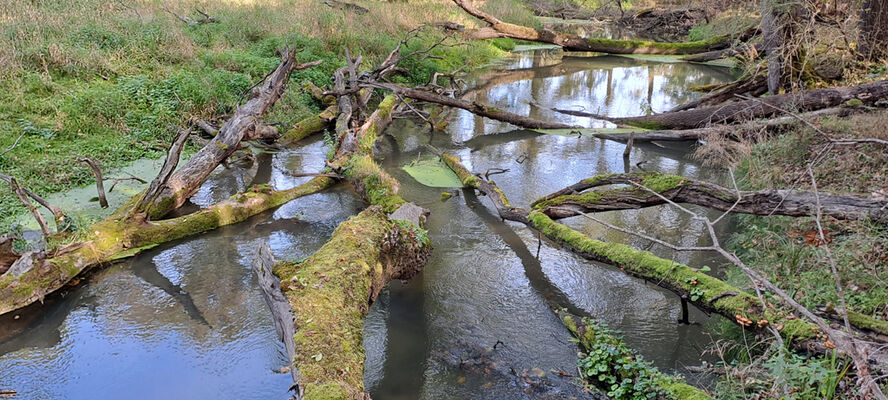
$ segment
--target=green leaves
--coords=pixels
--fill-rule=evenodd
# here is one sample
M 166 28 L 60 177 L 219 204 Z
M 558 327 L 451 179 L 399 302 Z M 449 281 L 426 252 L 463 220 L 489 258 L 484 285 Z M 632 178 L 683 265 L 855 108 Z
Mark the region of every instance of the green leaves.
M 401 168 L 420 183 L 426 186 L 433 187 L 462 187 L 462 183 L 457 175 L 445 164 L 439 158 L 432 158 L 428 159 L 416 160 Z
M 587 347 L 588 353 L 577 362 L 581 375 L 591 384 L 599 389 L 606 391 L 608 397 L 620 400 L 642 400 L 660 397 L 668 397 L 673 394 L 662 386 L 671 382 L 675 379 L 662 374 L 650 363 L 625 345 L 620 338 L 614 336 L 615 332 L 607 328 L 604 324 L 598 323 L 590 319 L 583 319 L 586 326 L 585 334 L 581 340 Z

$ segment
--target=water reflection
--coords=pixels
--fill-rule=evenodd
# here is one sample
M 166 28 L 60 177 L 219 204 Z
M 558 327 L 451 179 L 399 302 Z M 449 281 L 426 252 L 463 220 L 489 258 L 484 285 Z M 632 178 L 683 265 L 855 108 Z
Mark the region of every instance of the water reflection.
M 551 371 L 574 371 L 576 347 L 548 307 L 566 307 L 580 314 L 593 316 L 625 332 L 627 342 L 666 371 L 678 371 L 701 362 L 701 348 L 710 343 L 707 315 L 693 309 L 690 316 L 695 325 L 677 325 L 679 306 L 675 295 L 607 266 L 594 264 L 544 242 L 536 259 L 539 238 L 524 227 L 500 220 L 488 201 L 463 192 L 464 199 L 439 200 L 441 190 L 421 186 L 396 167 L 423 152 L 422 141 L 415 139 L 422 128 L 401 123 L 387 131 L 396 139 L 383 145 L 384 165 L 401 182 L 404 195 L 431 208 L 429 231 L 436 248 L 424 273 L 422 298 L 412 297 L 409 302 L 423 301 L 424 316 L 393 321 L 399 288 L 391 287 L 392 296 L 387 303 L 389 340 L 394 329 L 427 332 L 427 337 L 401 338 L 386 348 L 384 377 L 368 386 L 375 398 L 462 398 L 485 399 L 520 398 L 570 398 L 576 388 L 572 379 L 563 380 Z M 607 122 L 556 114 L 543 107 L 580 108 L 616 117 L 665 110 L 695 97 L 686 87 L 729 80 L 730 72 L 697 65 L 634 60 L 626 57 L 563 57 L 553 65 L 556 54 L 544 49 L 545 57 L 530 54 L 512 61 L 504 70 L 476 76 L 476 88 L 465 93 L 464 98 L 490 104 L 523 115 L 593 127 L 607 127 Z M 595 174 L 634 170 L 639 163 L 643 168 L 719 182 L 725 179 L 720 172 L 702 168 L 686 157 L 687 148 L 666 147 L 653 143 L 638 144 L 628 164 L 622 158 L 623 145 L 598 139 L 542 135 L 456 110 L 447 133 L 424 139 L 460 157 L 473 172 L 506 167 L 509 173 L 493 177 L 514 204 L 529 204 L 534 199 Z M 687 246 L 704 242 L 699 224 L 669 209 L 660 208 L 600 214 L 610 222 Z M 563 222 L 596 238 L 646 249 L 678 262 L 713 265 L 713 258 L 698 254 L 678 254 L 576 217 Z M 543 371 L 547 377 L 547 391 L 528 391 L 515 382 L 515 373 L 500 373 L 499 366 L 509 366 L 505 371 Z M 476 370 L 466 367 L 466 359 L 479 349 L 487 349 L 502 341 L 495 353 L 494 367 Z M 417 385 L 421 379 L 421 390 L 413 395 L 393 396 L 386 388 Z M 429 350 L 418 353 L 414 344 L 401 351 L 401 344 L 420 340 Z M 426 365 L 422 375 L 415 372 L 415 365 Z M 369 341 L 378 334 L 367 330 Z

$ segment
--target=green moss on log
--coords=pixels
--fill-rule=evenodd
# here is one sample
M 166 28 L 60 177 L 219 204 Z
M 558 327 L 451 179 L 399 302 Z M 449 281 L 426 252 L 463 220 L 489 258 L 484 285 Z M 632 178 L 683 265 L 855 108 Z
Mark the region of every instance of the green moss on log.
M 623 244 L 601 242 L 568 227 L 558 223 L 539 211 L 534 211 L 529 214 L 528 219 L 533 227 L 548 237 L 565 244 L 573 250 L 587 258 L 617 266 L 629 274 L 654 282 L 691 298 L 691 290 L 700 297 L 693 303 L 727 317 L 734 316 L 735 321 L 753 329 L 771 324 L 781 327 L 781 335 L 791 340 L 801 341 L 815 339 L 818 331 L 815 326 L 799 319 L 787 319 L 785 313 L 775 308 L 762 309 L 759 300 L 755 297 L 727 283 L 688 266 L 658 257 L 648 252 L 637 250 Z
M 282 289 L 289 301 L 295 316 L 296 333 L 294 337 L 296 353 L 294 365 L 300 373 L 307 400 L 363 398 L 363 368 L 365 353 L 363 346 L 362 327 L 368 309 L 386 283 L 392 279 L 408 279 L 418 273 L 428 256 L 430 248 L 427 238 L 421 241 L 412 224 L 406 221 L 392 222 L 380 207 L 373 206 L 339 225 L 328 242 L 302 263 L 278 262 L 273 271 L 282 281 Z
M 693 54 L 708 51 L 724 45 L 730 41 L 732 37 L 726 36 L 720 36 L 704 40 L 674 43 L 639 40 L 622 40 L 599 38 L 589 38 L 585 39 L 588 45 L 592 48 L 600 49 L 597 51 L 618 54 L 657 54 L 676 55 Z
M 462 165 L 458 158 L 448 154 L 444 153 L 441 158 L 447 166 L 457 174 L 465 188 L 478 188 L 478 180 L 469 170 Z
M 285 145 L 295 143 L 315 133 L 323 131 L 336 117 L 339 113 L 338 105 L 334 103 L 319 114 L 310 116 L 296 123 L 293 127 L 286 131 L 278 141 Z

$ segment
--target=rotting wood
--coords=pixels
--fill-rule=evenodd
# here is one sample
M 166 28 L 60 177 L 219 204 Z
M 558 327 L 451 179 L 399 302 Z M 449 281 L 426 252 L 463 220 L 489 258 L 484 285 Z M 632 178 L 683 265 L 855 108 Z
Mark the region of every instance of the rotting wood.
M 732 36 L 722 36 L 700 41 L 677 43 L 670 43 L 639 40 L 623 40 L 592 38 L 587 38 L 555 32 L 547 29 L 537 29 L 505 22 L 488 13 L 482 11 L 474 7 L 469 0 L 452 0 L 455 4 L 471 15 L 487 23 L 488 27 L 466 32 L 470 37 L 476 39 L 488 39 L 505 37 L 554 44 L 570 51 L 585 51 L 615 54 L 692 54 L 721 49 L 729 46 L 736 39 Z M 738 35 L 738 40 L 743 40 L 757 33 L 757 29 L 751 28 Z
M 295 332 L 294 324 L 295 319 L 288 300 L 281 290 L 281 282 L 272 272 L 275 262 L 272 252 L 268 244 L 263 241 L 257 248 L 257 254 L 254 260 L 252 268 L 257 277 L 262 294 L 271 311 L 276 332 L 279 338 L 284 344 L 289 368 L 294 384 L 291 390 L 295 392 L 291 400 L 302 400 L 304 392 L 299 384 L 301 380 L 297 368 L 292 365 L 296 352 L 296 348 L 294 340 Z

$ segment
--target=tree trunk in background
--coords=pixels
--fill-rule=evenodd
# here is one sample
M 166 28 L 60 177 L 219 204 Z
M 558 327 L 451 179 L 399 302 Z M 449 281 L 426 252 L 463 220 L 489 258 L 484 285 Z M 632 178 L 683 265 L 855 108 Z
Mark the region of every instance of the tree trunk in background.
M 860 52 L 868 59 L 873 60 L 882 57 L 888 56 L 888 0 L 863 0 L 861 8 L 860 43 Z
M 782 63 L 782 58 L 783 36 L 781 29 L 778 25 L 778 19 L 775 7 L 775 0 L 762 0 L 760 5 L 762 16 L 761 26 L 764 42 L 764 50 L 767 57 L 768 77 L 767 75 L 768 90 L 771 95 L 778 94 L 781 87 L 781 77 L 783 68 Z

